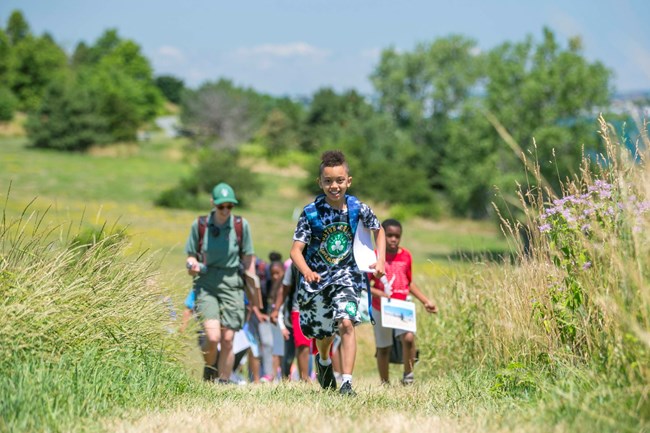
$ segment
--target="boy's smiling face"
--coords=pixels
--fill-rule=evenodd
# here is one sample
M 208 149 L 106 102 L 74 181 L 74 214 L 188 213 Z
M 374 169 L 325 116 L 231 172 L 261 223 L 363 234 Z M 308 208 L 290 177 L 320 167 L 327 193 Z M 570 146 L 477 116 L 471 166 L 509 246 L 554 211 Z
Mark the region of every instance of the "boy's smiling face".
M 320 187 L 326 195 L 326 200 L 331 206 L 340 208 L 344 203 L 346 190 L 350 187 L 352 178 L 348 173 L 347 167 L 340 165 L 338 166 L 328 167 L 324 167 L 321 174 L 318 179 L 318 183 Z

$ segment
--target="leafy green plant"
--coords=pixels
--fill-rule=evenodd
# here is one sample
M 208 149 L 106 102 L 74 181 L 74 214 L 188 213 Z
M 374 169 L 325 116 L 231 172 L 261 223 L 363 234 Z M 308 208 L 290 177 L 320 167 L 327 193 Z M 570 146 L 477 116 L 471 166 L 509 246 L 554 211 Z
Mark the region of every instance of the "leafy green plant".
M 30 116 L 26 125 L 26 129 L 31 142 L 34 147 L 71 151 L 85 151 L 91 146 L 97 144 L 104 144 L 110 141 L 111 137 L 109 132 L 107 120 L 99 113 L 96 97 L 88 87 L 81 86 L 73 76 L 63 76 L 57 80 L 53 81 L 46 91 L 41 104 L 37 111 Z
M 503 369 L 495 375 L 494 385 L 490 388 L 490 392 L 497 396 L 510 395 L 529 395 L 537 391 L 537 379 L 522 363 L 516 362 L 511 362 Z
M 19 101 L 11 91 L 11 90 L 4 86 L 0 86 L 0 121 L 10 121 L 12 120 L 17 109 Z

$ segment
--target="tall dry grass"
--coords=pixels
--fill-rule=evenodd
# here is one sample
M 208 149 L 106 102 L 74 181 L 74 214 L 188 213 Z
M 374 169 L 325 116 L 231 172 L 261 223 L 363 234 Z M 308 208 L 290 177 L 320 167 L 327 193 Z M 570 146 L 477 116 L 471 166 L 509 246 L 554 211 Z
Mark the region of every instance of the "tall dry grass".
M 48 226 L 46 213 L 31 213 L 28 207 L 19 218 L 9 219 L 4 212 L 0 229 L 0 383 L 0 431 L 65 431 L 83 428 L 83 420 L 121 410 L 160 404 L 165 396 L 181 394 L 195 386 L 176 360 L 175 344 L 169 334 L 170 312 L 157 287 L 153 259 L 146 255 L 135 256 L 123 254 L 128 242 L 128 234 L 103 228 L 90 237 L 76 232 L 81 223 L 63 227 Z
M 503 228 L 518 252 L 513 263 L 477 262 L 469 272 L 454 277 L 445 288 L 427 288 L 436 292 L 442 307 L 439 324 L 422 329 L 419 334 L 420 348 L 431 361 L 426 372 L 432 377 L 446 371 L 479 371 L 492 376 L 491 385 L 483 391 L 493 396 L 522 398 L 536 401 L 548 410 L 535 415 L 552 422 L 565 424 L 576 431 L 598 428 L 604 431 L 636 431 L 650 424 L 650 194 L 650 169 L 647 164 L 650 146 L 647 135 L 642 137 L 635 152 L 630 152 L 619 140 L 609 125 L 601 117 L 600 130 L 605 150 L 603 154 L 586 158 L 577 176 L 564 182 L 561 197 L 542 187 L 525 186 L 520 193 L 523 222 L 514 224 L 503 218 Z M 536 185 L 545 185 L 537 167 L 531 164 Z M 527 232 L 526 243 L 519 235 Z

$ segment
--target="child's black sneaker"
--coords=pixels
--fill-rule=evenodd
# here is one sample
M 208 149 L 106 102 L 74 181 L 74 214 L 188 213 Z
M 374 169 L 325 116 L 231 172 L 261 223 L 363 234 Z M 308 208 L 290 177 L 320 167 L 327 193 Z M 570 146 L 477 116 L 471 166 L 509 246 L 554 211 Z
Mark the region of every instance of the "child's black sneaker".
M 341 395 L 352 396 L 356 396 L 356 393 L 352 388 L 351 382 L 347 381 L 342 384 L 340 391 L 339 391 Z
M 325 366 L 321 365 L 320 360 L 320 354 L 316 354 L 315 361 L 317 368 L 317 378 L 320 385 L 323 389 L 331 389 L 336 390 L 337 386 L 335 377 L 333 371 L 332 365 Z

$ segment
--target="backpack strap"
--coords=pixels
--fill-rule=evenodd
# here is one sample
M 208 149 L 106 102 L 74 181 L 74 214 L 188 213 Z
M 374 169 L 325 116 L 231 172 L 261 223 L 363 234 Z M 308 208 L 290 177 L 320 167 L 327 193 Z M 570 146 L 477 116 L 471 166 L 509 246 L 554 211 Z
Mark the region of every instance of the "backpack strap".
M 317 209 L 316 202 L 325 197 L 322 193 L 311 203 L 304 207 L 304 211 L 310 227 L 311 229 L 311 238 L 309 243 L 304 251 L 304 256 L 307 261 L 312 256 L 317 252 L 319 248 L 323 231 L 323 224 Z
M 197 218 L 198 235 L 197 254 L 197 260 L 207 265 L 207 254 L 203 254 L 203 244 L 205 233 L 208 223 L 209 215 L 202 215 Z M 240 260 L 243 255 L 243 222 L 241 216 L 235 215 L 234 218 L 234 226 L 239 252 Z
M 203 242 L 208 222 L 208 215 L 202 215 L 197 218 L 198 236 L 197 251 L 196 256 L 198 261 L 206 264 L 207 259 L 206 254 L 203 254 Z
M 361 203 L 359 199 L 351 195 L 347 195 L 346 200 L 348 211 L 348 217 L 349 223 L 351 227 L 353 237 L 355 235 L 356 231 L 359 221 L 361 207 Z
M 236 235 L 238 245 L 239 249 L 239 253 L 240 261 L 243 256 L 243 222 L 242 217 L 238 215 L 234 215 L 234 227 Z

